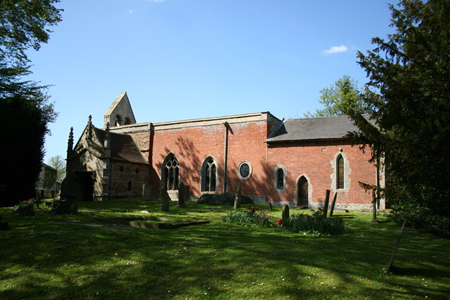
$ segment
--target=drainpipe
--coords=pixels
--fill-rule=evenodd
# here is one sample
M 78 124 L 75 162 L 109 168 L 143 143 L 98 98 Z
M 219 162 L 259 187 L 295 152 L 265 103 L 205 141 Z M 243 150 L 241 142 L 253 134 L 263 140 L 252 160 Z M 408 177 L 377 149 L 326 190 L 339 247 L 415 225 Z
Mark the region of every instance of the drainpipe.
M 225 138 L 224 157 L 224 178 L 223 193 L 226 193 L 227 191 L 227 171 L 228 153 L 228 134 L 229 130 L 233 135 L 233 132 L 228 122 L 224 122 L 225 130 Z

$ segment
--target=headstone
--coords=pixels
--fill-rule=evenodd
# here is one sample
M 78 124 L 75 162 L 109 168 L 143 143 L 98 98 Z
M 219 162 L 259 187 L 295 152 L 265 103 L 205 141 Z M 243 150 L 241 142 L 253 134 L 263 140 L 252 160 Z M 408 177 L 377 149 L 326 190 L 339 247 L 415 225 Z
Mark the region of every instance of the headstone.
M 239 208 L 239 207 L 241 203 L 241 183 L 239 183 L 238 186 L 237 191 L 235 195 L 234 206 L 235 209 Z
M 182 181 L 180 181 L 178 187 L 178 207 L 183 208 L 185 208 L 186 207 L 185 202 L 188 196 L 187 192 L 187 188 Z
M 289 216 L 289 206 L 286 204 L 285 204 L 282 209 L 282 218 L 283 224 L 286 224 L 287 220 L 288 222 Z
M 333 211 L 334 212 L 335 205 L 337 198 L 337 192 L 335 192 L 332 203 L 330 211 L 330 219 L 333 215 Z
M 164 187 L 162 187 L 160 191 L 161 210 L 161 211 L 165 211 L 165 212 L 169 211 L 169 204 L 171 200 L 171 199 L 169 195 L 166 188 Z
M 403 234 L 404 229 L 406 224 L 406 218 L 404 221 L 398 237 L 396 243 L 395 247 L 390 260 L 387 267 L 386 272 L 387 273 L 391 272 L 391 271 L 393 267 L 393 262 L 397 251 L 400 243 L 401 238 Z
M 324 208 L 324 212 L 323 217 L 326 218 L 327 218 L 328 207 L 329 203 L 330 194 L 330 190 L 326 190 L 326 195 Z
M 76 201 L 62 200 L 53 200 L 52 202 L 52 206 L 51 213 L 54 214 L 58 215 L 63 214 L 76 214 L 78 211 L 77 203 Z

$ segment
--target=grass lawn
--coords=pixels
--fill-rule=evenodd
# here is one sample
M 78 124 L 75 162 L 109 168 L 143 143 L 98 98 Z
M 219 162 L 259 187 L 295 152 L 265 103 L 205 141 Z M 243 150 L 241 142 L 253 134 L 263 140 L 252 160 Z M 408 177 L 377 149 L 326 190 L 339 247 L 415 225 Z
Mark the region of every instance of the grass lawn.
M 371 213 L 339 212 L 334 214 L 347 220 L 348 228 L 346 235 L 318 237 L 291 233 L 282 228 L 243 227 L 222 222 L 221 218 L 232 208 L 187 203 L 187 208 L 176 208 L 173 202 L 168 213 L 161 212 L 159 202 L 131 201 L 79 202 L 79 215 L 50 215 L 46 209 L 36 210 L 35 217 L 20 217 L 12 212 L 11 208 L 0 208 L 0 214 L 10 225 L 10 230 L 0 231 L 0 299 L 159 299 L 163 298 L 190 299 L 299 299 L 307 298 L 326 299 L 446 299 L 450 297 L 450 241 L 406 228 L 394 264 L 396 268 L 394 274 L 386 274 L 385 269 L 391 256 L 400 228 L 380 215 L 381 223 L 371 223 Z M 174 229 L 135 228 L 116 226 L 101 219 L 133 216 L 148 216 L 175 219 L 211 220 L 208 224 L 187 226 Z M 281 215 L 281 208 L 275 207 L 270 213 L 277 220 Z M 291 209 L 291 213 L 301 213 L 301 210 Z M 243 206 L 240 210 L 247 211 L 249 206 Z M 267 207 L 257 205 L 261 210 Z

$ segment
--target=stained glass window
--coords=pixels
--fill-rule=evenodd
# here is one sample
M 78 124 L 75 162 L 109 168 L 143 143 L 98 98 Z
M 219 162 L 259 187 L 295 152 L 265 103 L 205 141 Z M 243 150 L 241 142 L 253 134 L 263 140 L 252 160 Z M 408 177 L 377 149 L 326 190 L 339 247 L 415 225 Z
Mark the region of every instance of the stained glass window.
M 344 159 L 342 155 L 339 155 L 337 159 L 337 169 L 336 167 L 337 175 L 337 189 L 344 189 Z

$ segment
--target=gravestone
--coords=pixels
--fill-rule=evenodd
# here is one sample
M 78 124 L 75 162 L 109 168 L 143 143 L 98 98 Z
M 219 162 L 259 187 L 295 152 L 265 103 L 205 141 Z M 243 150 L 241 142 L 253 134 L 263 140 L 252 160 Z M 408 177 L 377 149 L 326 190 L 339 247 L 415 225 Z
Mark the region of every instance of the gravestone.
M 288 220 L 289 218 L 289 206 L 286 204 L 285 204 L 282 209 L 282 219 L 284 225 Z
M 326 190 L 326 195 L 324 207 L 323 212 L 323 217 L 326 218 L 327 218 L 328 209 L 329 203 L 330 194 L 330 190 Z
M 64 214 L 76 214 L 78 211 L 77 201 L 61 200 L 53 200 L 52 203 L 52 208 L 50 212 L 53 214 L 57 215 Z
M 239 207 L 241 203 L 241 183 L 239 183 L 238 186 L 237 191 L 235 195 L 234 207 L 235 209 L 239 208 Z
M 178 204 L 177 206 L 181 208 L 185 208 L 186 207 L 185 202 L 188 196 L 188 187 L 184 185 L 184 184 L 181 180 L 178 187 Z
M 168 193 L 166 188 L 164 187 L 162 187 L 160 191 L 161 210 L 162 211 L 169 212 L 169 204 L 171 200 L 171 199 Z
M 333 214 L 337 198 L 337 192 L 335 192 L 332 203 L 330 211 L 330 216 L 329 214 L 330 218 L 334 215 Z

